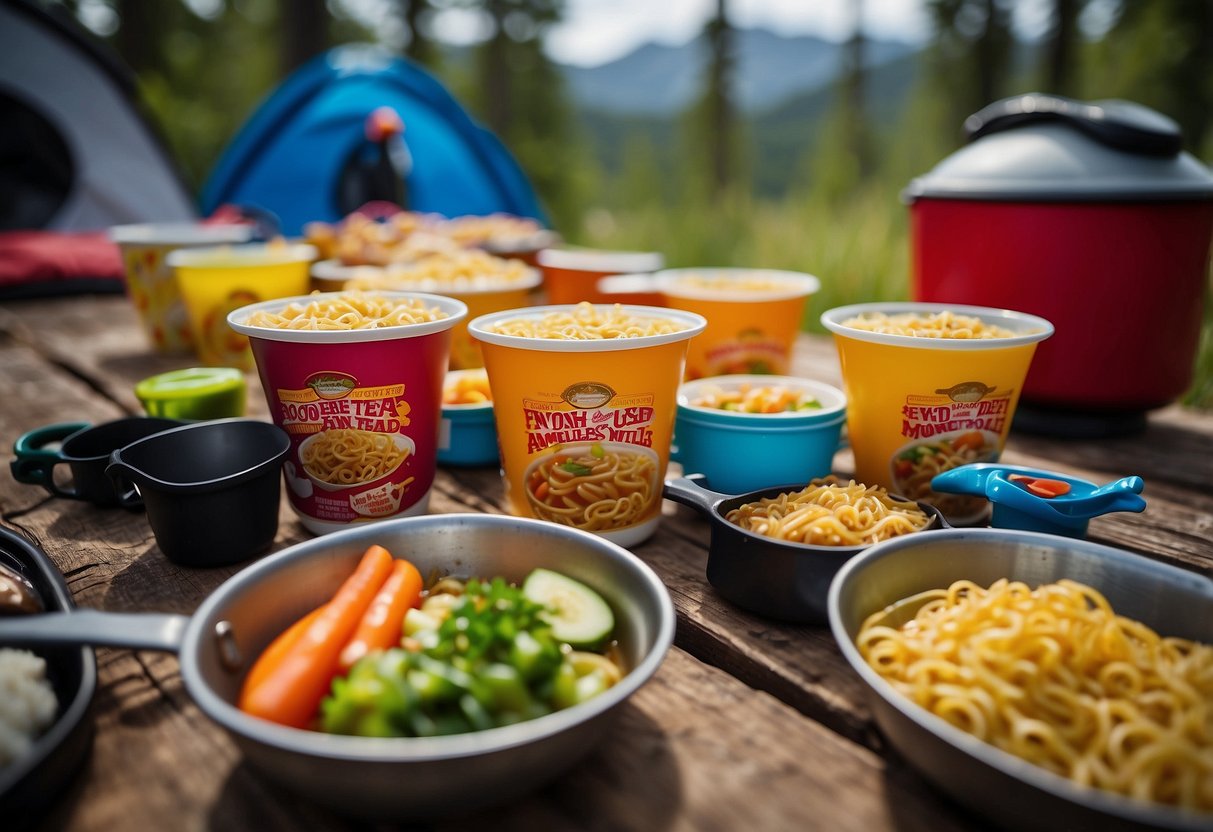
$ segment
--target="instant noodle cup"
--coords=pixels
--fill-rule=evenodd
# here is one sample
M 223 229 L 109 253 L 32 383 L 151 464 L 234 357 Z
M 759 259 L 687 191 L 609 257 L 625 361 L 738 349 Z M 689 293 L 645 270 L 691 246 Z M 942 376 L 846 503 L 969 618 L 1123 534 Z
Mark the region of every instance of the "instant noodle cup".
M 511 310 L 478 317 L 469 324 L 471 335 L 481 341 L 492 394 L 506 490 L 512 513 L 591 531 L 624 546 L 641 543 L 656 530 L 660 517 L 662 491 L 676 410 L 675 402 L 689 340 L 704 329 L 705 319 L 693 313 L 645 306 L 595 306 L 587 303 Z
M 968 463 L 997 461 L 1003 449 L 1036 345 L 1053 334 L 1053 324 L 1042 318 L 1013 311 L 971 306 L 917 303 L 867 303 L 830 309 L 821 316 L 822 324 L 834 334 L 848 403 L 847 436 L 854 454 L 856 479 L 879 484 L 909 499 L 934 504 L 952 524 L 973 524 L 982 520 L 989 506 L 984 498 L 932 492 L 929 482 L 936 474 Z
M 539 252 L 535 259 L 542 271 L 546 299 L 549 304 L 575 304 L 584 301 L 595 303 L 613 303 L 617 300 L 599 291 L 598 283 L 601 278 L 612 275 L 653 272 L 664 267 L 664 256 L 658 252 L 616 251 L 582 248 L 548 248 Z
M 175 273 L 176 281 L 188 311 L 196 355 L 206 366 L 228 366 L 250 370 L 253 363 L 247 338 L 226 325 L 229 313 L 256 302 L 305 294 L 309 288 L 309 265 L 316 255 L 316 249 L 310 245 L 274 243 L 178 250 L 168 255 L 168 263 Z
M 435 255 L 413 264 L 394 264 L 386 267 L 368 266 L 345 266 L 336 261 L 323 261 L 312 266 L 312 279 L 353 289 L 368 290 L 421 291 L 456 298 L 467 306 L 469 319 L 480 315 L 529 305 L 541 282 L 540 273 L 520 261 L 498 258 L 483 252 L 461 252 L 450 257 Z M 450 370 L 483 368 L 480 344 L 469 336 L 466 321 L 457 324 L 452 333 Z
M 251 225 L 184 223 L 118 225 L 109 229 L 109 238 L 118 245 L 124 265 L 127 294 L 138 313 L 141 325 L 151 346 L 158 352 L 167 353 L 191 352 L 194 342 L 187 311 L 172 270 L 167 262 L 167 256 L 178 249 L 242 243 L 249 241 L 255 230 Z
M 307 529 L 319 535 L 358 524 L 426 512 L 436 468 L 442 390 L 453 328 L 466 316 L 466 306 L 456 299 L 416 292 L 379 292 L 375 293 L 324 293 L 252 304 L 229 313 L 227 323 L 249 339 L 272 419 L 289 434 L 292 445 L 283 469 L 291 506 Z M 323 328 L 338 326 L 333 309 L 339 303 L 348 311 L 341 325 L 361 328 Z
M 800 331 L 808 300 L 821 286 L 817 277 L 805 273 L 781 270 L 744 268 L 688 268 L 664 270 L 651 275 L 630 275 L 604 278 L 598 288 L 607 296 L 655 303 L 700 314 L 707 320 L 707 329 L 689 345 L 685 376 L 687 380 L 711 376 L 739 374 L 785 374 L 789 372 L 795 339 Z M 640 293 L 651 293 L 652 300 Z

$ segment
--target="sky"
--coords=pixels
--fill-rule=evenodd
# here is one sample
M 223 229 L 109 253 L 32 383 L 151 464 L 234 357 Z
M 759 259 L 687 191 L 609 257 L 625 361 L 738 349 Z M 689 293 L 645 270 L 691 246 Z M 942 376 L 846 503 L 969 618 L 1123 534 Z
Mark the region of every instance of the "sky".
M 546 47 L 549 56 L 558 63 L 585 66 L 599 65 L 622 57 L 649 41 L 676 46 L 694 38 L 715 10 L 716 0 L 567 0 L 563 20 L 547 32 Z M 855 21 L 856 0 L 727 0 L 730 19 L 738 28 L 765 28 L 786 36 L 813 35 L 838 42 L 850 37 Z M 864 31 L 869 37 L 922 44 L 929 38 L 930 21 L 922 0 L 862 0 Z M 468 12 L 450 11 L 438 15 L 435 34 L 443 41 L 466 44 L 484 38 L 483 20 Z M 1049 0 L 1016 0 L 1014 19 L 1018 33 L 1030 37 L 1041 33 Z M 349 2 L 374 3 L 374 0 L 345 0 Z

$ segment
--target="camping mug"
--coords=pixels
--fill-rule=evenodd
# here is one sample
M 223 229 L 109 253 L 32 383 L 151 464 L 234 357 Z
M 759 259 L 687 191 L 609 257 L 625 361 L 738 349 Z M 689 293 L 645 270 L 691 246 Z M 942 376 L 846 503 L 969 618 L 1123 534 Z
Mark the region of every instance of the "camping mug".
M 140 417 L 127 417 L 92 426 L 85 422 L 57 423 L 32 430 L 20 436 L 14 445 L 15 459 L 9 464 L 12 475 L 18 482 L 40 485 L 53 495 L 87 501 L 99 507 L 112 507 L 120 504 L 119 495 L 105 471 L 112 452 L 153 434 L 186 424 L 176 419 Z M 56 481 L 55 468 L 65 463 L 71 471 L 71 482 L 66 484 Z M 129 508 L 139 508 L 141 503 L 137 498 L 123 504 Z M 60 441 L 58 449 L 46 447 Z
M 272 424 L 250 419 L 234 418 L 192 423 L 145 438 L 114 451 L 106 471 L 124 506 L 143 502 L 157 544 L 170 561 L 189 566 L 220 566 L 242 561 L 269 548 L 278 530 L 281 470 L 291 442 L 287 432 Z

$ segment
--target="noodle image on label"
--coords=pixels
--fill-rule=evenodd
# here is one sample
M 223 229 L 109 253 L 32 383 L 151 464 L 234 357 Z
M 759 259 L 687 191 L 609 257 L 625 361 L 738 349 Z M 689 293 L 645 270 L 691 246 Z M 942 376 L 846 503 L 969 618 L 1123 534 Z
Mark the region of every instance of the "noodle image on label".
M 411 438 L 398 434 L 390 434 L 342 428 L 318 432 L 300 444 L 299 455 L 304 469 L 317 486 L 328 491 L 372 483 L 394 472 L 415 449 Z
M 660 503 L 659 463 L 657 454 L 650 448 L 614 442 L 596 442 L 587 444 L 555 446 L 534 460 L 527 469 L 525 483 L 528 504 L 535 517 L 588 531 L 612 531 L 636 525 L 650 518 Z
M 936 493 L 929 486 L 935 475 L 959 466 L 972 463 L 997 461 L 999 454 L 999 435 L 988 431 L 972 430 L 937 436 L 927 441 L 911 443 L 898 451 L 892 462 L 892 477 L 897 493 L 911 501 L 924 501 L 933 505 L 954 522 L 974 521 L 980 518 L 989 504 L 983 497 Z

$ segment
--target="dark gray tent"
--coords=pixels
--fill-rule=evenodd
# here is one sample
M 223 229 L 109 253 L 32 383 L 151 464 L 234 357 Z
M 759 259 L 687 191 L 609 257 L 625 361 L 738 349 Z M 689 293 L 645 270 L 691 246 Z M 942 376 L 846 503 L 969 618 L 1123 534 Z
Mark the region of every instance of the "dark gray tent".
M 174 164 L 137 108 L 133 76 L 68 16 L 21 0 L 0 0 L 0 230 L 41 229 L 60 231 L 92 231 L 123 223 L 188 221 L 198 216 L 193 199 Z

